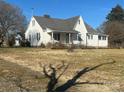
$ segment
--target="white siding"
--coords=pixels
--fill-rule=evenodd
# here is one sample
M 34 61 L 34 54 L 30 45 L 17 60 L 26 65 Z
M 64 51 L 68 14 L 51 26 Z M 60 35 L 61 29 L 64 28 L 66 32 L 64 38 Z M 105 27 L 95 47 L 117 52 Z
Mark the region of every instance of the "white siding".
M 79 34 L 81 34 L 81 37 L 83 41 L 80 43 L 87 46 L 98 47 L 108 47 L 108 38 L 107 36 L 106 40 L 98 40 L 98 35 L 93 35 L 93 39 L 88 39 L 88 37 L 86 37 L 86 35 L 88 32 L 84 23 L 84 21 L 82 17 L 79 18 L 80 22 L 80 24 L 78 20 L 75 26 L 74 30 L 79 31 Z
M 81 38 L 83 41 L 82 40 L 81 44 L 86 45 L 86 37 L 87 29 L 86 28 L 83 20 L 82 17 L 80 17 L 75 26 L 74 30 L 78 31 L 79 33 L 80 35 L 81 33 Z M 79 21 L 80 21 L 80 22 L 79 23 Z
M 87 36 L 87 46 L 98 47 L 99 46 L 98 41 L 98 35 L 93 35 L 93 39 L 90 38 L 89 40 Z
M 88 39 L 88 36 L 87 39 L 87 46 L 96 47 L 96 48 L 101 47 L 108 47 L 108 38 L 107 36 L 106 40 L 100 40 L 98 39 L 98 35 L 93 35 L 93 39 Z
M 25 38 L 28 39 L 29 39 L 29 35 L 31 35 L 31 45 L 34 46 L 40 46 L 42 42 L 43 43 L 46 44 L 49 42 L 51 42 L 51 35 L 47 33 L 52 32 L 52 30 L 48 28 L 45 30 L 42 29 L 42 28 L 37 22 L 34 17 L 32 17 L 27 30 L 25 34 Z M 88 37 L 86 35 L 88 32 L 86 28 L 82 17 L 79 17 L 79 19 L 75 25 L 74 30 L 78 31 L 81 36 L 82 42 L 80 42 L 75 39 L 75 41 L 73 41 L 74 43 L 79 44 L 79 43 L 83 45 L 97 47 L 107 47 L 108 45 L 108 36 L 106 40 L 98 40 L 98 35 L 93 35 L 93 39 L 88 39 Z M 60 35 L 60 39 L 62 43 L 66 43 L 66 33 L 61 33 Z M 40 33 L 40 37 L 41 37 L 39 41 L 38 42 L 36 35 L 37 37 L 37 33 Z M 32 20 L 33 21 L 36 21 L 34 22 L 33 23 L 32 25 Z
M 106 40 L 100 40 L 98 41 L 99 47 L 108 47 L 108 37 L 107 35 Z
M 50 43 L 51 37 L 47 32 L 46 30 L 45 32 L 37 22 L 33 16 L 30 22 L 27 30 L 25 34 L 26 39 L 29 39 L 29 35 L 31 35 L 31 45 L 34 46 L 40 46 L 41 44 L 42 43 L 47 44 L 49 41 Z M 39 41 L 37 41 L 36 34 L 39 33 L 40 33 L 40 37 L 41 37 Z M 33 27 L 32 22 L 34 20 L 35 20 L 35 24 Z

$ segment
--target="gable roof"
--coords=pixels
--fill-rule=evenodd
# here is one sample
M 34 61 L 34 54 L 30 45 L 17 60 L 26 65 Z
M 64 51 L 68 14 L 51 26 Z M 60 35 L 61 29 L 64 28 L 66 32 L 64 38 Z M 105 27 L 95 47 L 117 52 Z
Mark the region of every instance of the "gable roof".
M 79 17 L 76 17 L 72 18 L 65 20 L 67 19 L 59 19 L 53 18 L 49 18 L 38 16 L 34 16 L 34 17 L 39 24 L 42 28 L 49 28 L 53 30 L 60 30 L 67 31 L 65 30 L 69 31 L 67 30 L 73 30 L 74 26 L 75 25 L 77 20 L 78 20 Z
M 58 30 L 69 31 L 73 31 L 74 29 L 74 27 L 78 20 L 80 16 L 76 16 L 71 18 L 65 19 L 50 18 L 48 18 L 40 16 L 34 16 L 34 17 L 39 24 L 43 29 L 48 28 L 52 29 L 53 30 Z M 93 34 L 98 34 L 98 32 L 85 22 L 84 23 L 85 25 L 88 32 L 88 33 Z
M 89 34 L 98 35 L 107 36 L 107 35 L 101 32 L 94 29 L 89 25 L 86 23 L 84 23 Z
M 89 34 L 98 34 L 98 32 L 85 22 L 86 23 L 84 23 L 87 30 Z

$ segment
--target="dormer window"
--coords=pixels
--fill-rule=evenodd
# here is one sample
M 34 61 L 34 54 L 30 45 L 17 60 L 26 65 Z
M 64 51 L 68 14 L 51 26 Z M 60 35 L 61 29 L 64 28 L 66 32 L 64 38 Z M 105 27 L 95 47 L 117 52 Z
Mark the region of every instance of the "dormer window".
M 32 20 L 32 26 L 36 25 L 35 24 L 35 20 Z

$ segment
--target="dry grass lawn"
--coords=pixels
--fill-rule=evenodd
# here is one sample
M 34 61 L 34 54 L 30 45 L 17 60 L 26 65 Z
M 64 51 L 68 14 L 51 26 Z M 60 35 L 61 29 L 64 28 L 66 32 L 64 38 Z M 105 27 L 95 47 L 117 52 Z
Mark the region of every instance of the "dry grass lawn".
M 40 79 L 35 77 L 36 74 L 39 75 L 39 72 L 42 72 L 42 68 L 39 65 L 39 63 L 44 64 L 50 64 L 50 63 L 55 65 L 59 64 L 63 61 L 70 64 L 70 66 L 61 79 L 61 83 L 65 82 L 65 81 L 73 76 L 75 72 L 82 68 L 86 67 L 90 67 L 103 63 L 110 62 L 115 59 L 116 63 L 115 64 L 105 65 L 93 71 L 92 71 L 81 77 L 80 81 L 102 82 L 106 83 L 103 85 L 93 85 L 95 84 L 89 85 L 91 84 L 79 85 L 75 86 L 68 90 L 66 91 L 96 91 L 94 92 L 101 91 L 106 91 L 104 92 L 113 91 L 124 91 L 124 49 L 88 49 L 84 50 L 78 49 L 71 53 L 68 53 L 67 50 L 53 50 L 49 49 L 33 48 L 0 48 L 0 79 L 0 87 L 0 91 L 20 91 L 16 85 L 12 82 L 5 83 L 2 79 L 9 77 L 5 74 L 8 73 L 15 72 L 14 76 L 15 75 L 20 77 L 24 77 L 23 80 L 22 85 L 27 88 L 31 91 L 45 91 L 46 84 L 47 80 L 43 76 L 39 76 L 41 77 Z M 1 86 L 10 86 L 8 87 L 1 87 Z

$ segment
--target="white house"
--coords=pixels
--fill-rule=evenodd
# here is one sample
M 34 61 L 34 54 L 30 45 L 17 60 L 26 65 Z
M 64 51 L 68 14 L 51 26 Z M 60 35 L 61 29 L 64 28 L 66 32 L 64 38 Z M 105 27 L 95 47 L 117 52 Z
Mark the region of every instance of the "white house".
M 81 45 L 95 47 L 108 47 L 108 35 L 107 35 L 100 33 L 99 33 L 87 24 L 86 24 L 81 16 L 78 16 L 66 19 L 62 19 L 52 18 L 48 16 L 34 16 L 32 17 L 26 32 L 25 34 L 25 38 L 29 40 L 32 46 L 40 46 L 41 44 L 42 43 L 46 45 L 46 44 L 50 42 L 50 43 L 61 42 L 63 44 L 72 44 L 70 43 Z

